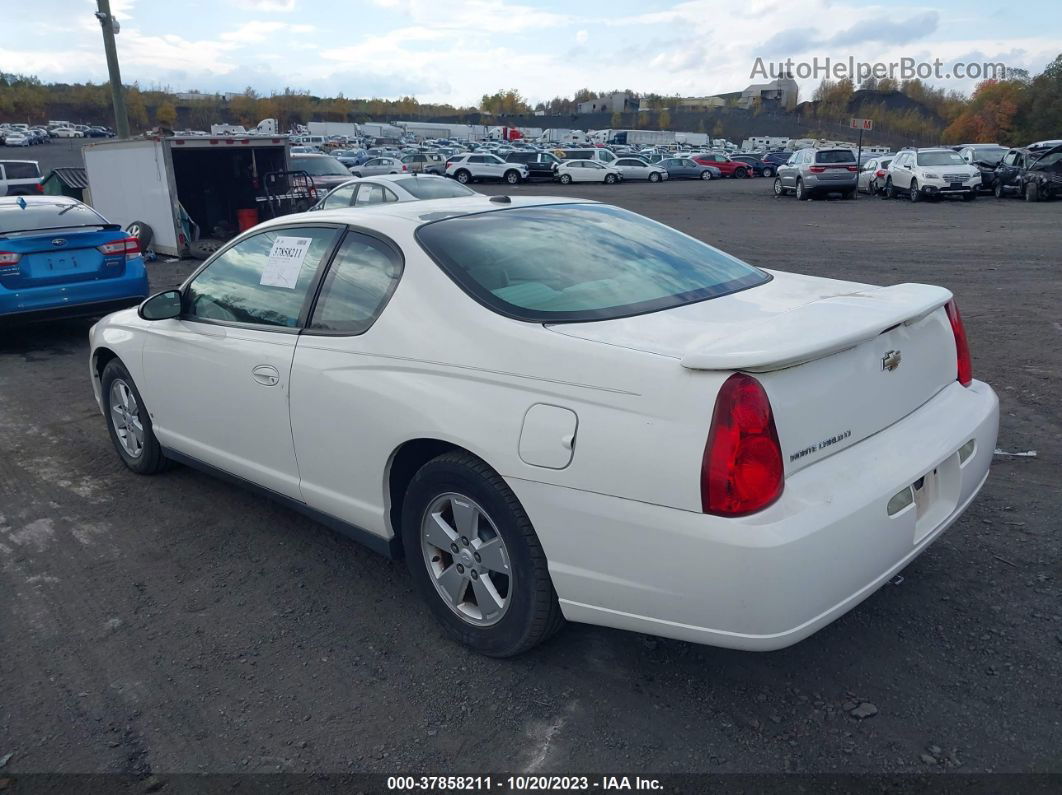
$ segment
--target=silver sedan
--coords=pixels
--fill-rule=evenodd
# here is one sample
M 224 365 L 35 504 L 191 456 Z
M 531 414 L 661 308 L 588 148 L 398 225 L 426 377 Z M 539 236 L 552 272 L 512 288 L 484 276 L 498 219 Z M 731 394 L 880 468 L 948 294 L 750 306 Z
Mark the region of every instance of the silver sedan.
M 616 160 L 611 165 L 620 171 L 624 180 L 647 180 L 651 182 L 657 182 L 668 179 L 668 174 L 667 170 L 657 165 L 652 165 L 641 159 L 628 157 Z

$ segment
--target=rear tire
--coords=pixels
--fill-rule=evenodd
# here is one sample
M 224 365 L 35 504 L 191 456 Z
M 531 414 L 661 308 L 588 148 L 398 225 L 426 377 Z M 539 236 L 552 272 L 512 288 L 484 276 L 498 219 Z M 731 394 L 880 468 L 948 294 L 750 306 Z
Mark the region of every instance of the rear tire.
M 700 178 L 701 179 L 706 181 L 710 181 L 712 179 L 712 175 L 710 171 L 706 170 L 701 173 Z
M 810 197 L 806 192 L 802 180 L 798 179 L 796 183 L 795 190 L 795 195 L 797 200 L 801 201 L 809 199 Z
M 116 451 L 126 467 L 137 474 L 150 475 L 163 471 L 169 464 L 153 432 L 150 415 L 136 386 L 128 371 L 119 359 L 115 358 L 107 363 L 101 376 L 101 392 L 108 431 Z
M 772 168 L 766 165 L 763 169 L 763 176 L 766 178 L 773 176 L 774 172 Z
M 468 184 L 471 180 L 471 174 L 466 170 L 463 169 L 456 172 L 455 177 L 459 183 L 464 184 Z
M 545 640 L 562 627 L 564 622 L 548 570 L 547 560 L 527 514 L 499 474 L 481 460 L 465 452 L 451 452 L 431 460 L 416 473 L 404 497 L 401 534 L 406 560 L 416 589 L 449 636 L 483 654 L 497 658 L 520 654 Z M 487 549 L 493 552 L 473 561 L 471 556 Z

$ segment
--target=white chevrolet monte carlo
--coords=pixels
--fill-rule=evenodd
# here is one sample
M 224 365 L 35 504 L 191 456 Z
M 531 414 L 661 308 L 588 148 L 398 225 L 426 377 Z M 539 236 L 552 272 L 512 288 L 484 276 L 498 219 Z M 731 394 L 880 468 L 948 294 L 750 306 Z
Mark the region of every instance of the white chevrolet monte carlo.
M 800 641 L 857 605 L 925 550 L 967 507 L 986 479 L 997 436 L 999 402 L 989 385 L 973 379 L 965 332 L 950 291 L 917 283 L 881 287 L 758 269 L 664 225 L 616 207 L 579 200 L 478 196 L 287 216 L 258 225 L 215 254 L 179 288 L 102 319 L 91 331 L 91 380 L 117 452 L 132 471 L 152 475 L 172 460 L 231 475 L 390 556 L 404 555 L 418 589 L 450 635 L 490 656 L 514 655 L 545 639 L 568 619 L 737 649 L 771 650 Z

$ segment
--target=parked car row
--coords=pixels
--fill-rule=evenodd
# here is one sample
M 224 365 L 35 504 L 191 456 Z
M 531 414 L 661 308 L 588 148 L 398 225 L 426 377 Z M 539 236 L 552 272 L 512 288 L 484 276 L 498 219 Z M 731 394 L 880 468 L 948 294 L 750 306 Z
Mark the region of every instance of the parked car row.
M 794 194 L 799 200 L 837 192 L 847 199 L 859 192 L 891 198 L 904 197 L 914 202 L 957 196 L 972 202 L 981 192 L 993 192 L 998 199 L 1014 194 L 1032 202 L 1062 196 L 1062 142 L 1044 142 L 1026 147 L 1008 149 L 994 144 L 971 144 L 950 148 L 942 147 L 912 148 L 871 158 L 861 167 L 857 165 L 855 151 L 845 148 L 807 148 L 795 152 L 780 166 L 774 184 L 775 196 Z

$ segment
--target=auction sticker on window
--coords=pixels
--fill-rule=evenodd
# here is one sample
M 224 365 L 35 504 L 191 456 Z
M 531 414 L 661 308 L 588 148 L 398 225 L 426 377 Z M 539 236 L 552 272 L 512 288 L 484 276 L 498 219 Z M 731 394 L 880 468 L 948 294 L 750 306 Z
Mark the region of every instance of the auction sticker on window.
M 281 287 L 289 289 L 295 289 L 304 262 L 307 256 L 309 248 L 312 242 L 312 238 L 278 236 L 273 244 L 267 263 L 260 280 L 260 285 Z

